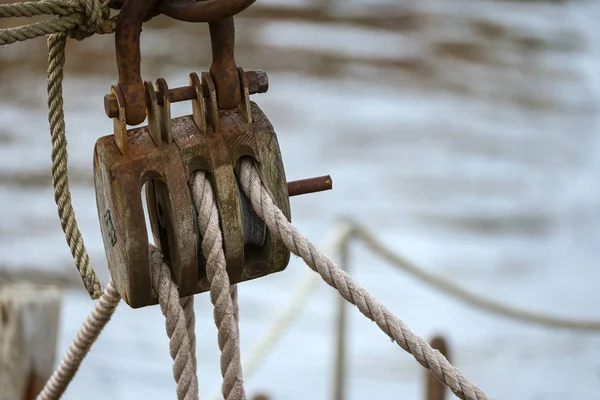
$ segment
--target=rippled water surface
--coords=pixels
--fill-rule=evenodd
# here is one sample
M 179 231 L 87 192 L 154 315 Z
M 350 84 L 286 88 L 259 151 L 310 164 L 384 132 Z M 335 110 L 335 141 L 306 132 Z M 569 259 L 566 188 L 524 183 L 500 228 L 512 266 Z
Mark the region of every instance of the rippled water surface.
M 270 92 L 254 97 L 276 127 L 289 180 L 331 173 L 335 190 L 291 200 L 295 224 L 310 238 L 322 245 L 335 218 L 348 215 L 367 226 L 390 247 L 426 268 L 477 293 L 523 308 L 574 317 L 599 318 L 600 196 L 600 140 L 598 134 L 600 87 L 599 5 L 591 1 L 424 0 L 396 2 L 259 2 L 237 18 L 237 62 L 245 68 L 269 71 Z M 600 399 L 600 336 L 527 326 L 476 311 L 429 289 L 357 246 L 352 252 L 351 273 L 415 331 L 427 338 L 442 332 L 450 341 L 454 364 L 495 399 Z M 46 50 L 43 38 L 0 49 L 0 201 L 0 279 L 53 282 L 65 287 L 59 351 L 63 353 L 92 306 L 79 285 L 54 205 L 50 174 L 50 143 L 46 115 L 45 80 Z M 108 279 L 95 205 L 91 156 L 96 139 L 111 132 L 112 124 L 103 113 L 103 96 L 116 79 L 112 37 L 98 37 L 68 44 L 65 90 L 70 176 L 74 206 L 89 252 L 104 283 Z M 133 311 L 123 304 L 87 358 L 65 398 L 173 398 L 175 394 L 164 320 L 157 307 Z M 334 340 L 335 293 L 322 283 L 295 324 L 255 375 L 246 379 L 249 392 L 267 391 L 276 399 L 330 399 Z M 422 368 L 354 310 L 350 322 L 349 398 L 422 398 Z M 166 78 L 172 87 L 187 83 L 188 72 L 208 69 L 210 52 L 207 27 L 154 18 L 141 35 L 144 79 Z M 240 286 L 242 356 L 246 355 L 309 269 L 295 258 L 284 273 Z M 209 298 L 205 294 L 196 298 L 200 386 L 203 399 L 219 386 L 218 349 Z M 189 103 L 173 106 L 174 115 L 189 114 Z

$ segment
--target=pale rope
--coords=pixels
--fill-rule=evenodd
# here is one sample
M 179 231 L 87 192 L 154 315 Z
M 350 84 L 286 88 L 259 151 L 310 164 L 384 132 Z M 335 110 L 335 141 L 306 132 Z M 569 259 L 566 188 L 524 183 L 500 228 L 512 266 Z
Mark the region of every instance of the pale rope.
M 180 304 L 184 312 L 188 334 L 190 341 L 190 354 L 192 355 L 194 368 L 197 369 L 196 348 L 195 321 L 194 296 L 189 296 L 180 299 Z
M 482 390 L 472 383 L 438 351 L 434 349 L 422 338 L 415 334 L 401 321 L 364 289 L 357 284 L 354 279 L 328 258 L 319 252 L 311 242 L 302 236 L 298 230 L 291 224 L 273 202 L 262 182 L 258 172 L 252 161 L 246 158 L 241 161 L 240 179 L 243 190 L 250 200 L 255 210 L 265 221 L 271 233 L 276 237 L 282 240 L 291 251 L 302 258 L 310 268 L 319 273 L 323 280 L 338 291 L 351 304 L 356 305 L 363 315 L 375 322 L 380 328 L 385 333 L 402 348 L 411 354 L 421 365 L 430 370 L 436 378 L 446 385 L 460 398 L 466 400 L 482 400 L 488 398 Z
M 53 147 L 52 154 L 52 171 L 55 196 L 63 229 L 74 259 L 86 287 L 92 298 L 98 298 L 102 289 L 92 266 L 74 216 L 67 176 L 67 152 L 62 93 L 62 85 L 67 32 L 77 39 L 82 39 L 95 33 L 110 33 L 114 31 L 115 17 L 107 21 L 110 11 L 104 2 L 101 8 L 99 1 L 83 1 L 83 15 L 80 9 L 75 12 L 76 3 L 58 3 L 53 1 L 0 6 L 0 17 L 20 17 L 47 14 L 56 14 L 62 16 L 54 20 L 41 22 L 25 26 L 0 30 L 0 46 L 44 35 L 53 34 L 48 40 L 49 50 L 48 91 L 49 117 Z M 222 300 L 222 279 L 217 271 L 212 272 L 217 275 L 215 289 L 211 289 L 211 299 L 215 305 L 215 320 L 219 329 L 219 345 L 222 351 L 223 391 L 232 396 L 227 398 L 245 399 L 239 356 L 239 334 L 237 330 L 238 309 L 237 304 L 237 288 L 230 289 L 227 274 L 226 289 L 229 307 Z M 171 340 L 171 353 L 174 358 L 174 374 L 178 383 L 178 395 L 190 398 L 187 394 L 193 393 L 195 380 L 195 390 L 197 398 L 197 376 L 189 381 L 189 364 L 193 365 L 193 373 L 195 377 L 195 347 L 193 299 L 189 298 L 183 299 L 180 304 L 177 296 L 179 308 L 184 305 L 183 318 L 179 318 L 174 322 L 179 324 L 181 320 L 186 321 L 187 352 L 193 354 L 191 362 L 185 361 L 181 371 L 179 353 Z M 167 318 L 167 333 L 178 342 L 180 329 L 175 329 L 169 322 L 170 308 L 165 309 L 160 305 Z M 182 380 L 186 391 L 180 390 L 179 384 Z M 185 334 L 180 345 L 185 347 Z M 157 255 L 155 250 L 151 258 L 156 259 Z M 62 4 L 73 9 L 61 8 Z M 162 286 L 159 290 L 166 290 Z
M 97 276 L 93 268 L 80 231 L 78 227 L 72 205 L 68 179 L 68 164 L 67 144 L 63 105 L 62 84 L 65 59 L 66 33 L 59 33 L 50 36 L 48 40 L 49 55 L 48 78 L 48 96 L 49 118 L 52 147 L 52 182 L 60 221 L 77 268 L 80 273 L 85 287 L 92 298 L 98 298 L 102 289 Z
M 444 293 L 469 305 L 497 315 L 503 316 L 527 323 L 555 328 L 589 331 L 600 331 L 600 320 L 583 320 L 566 318 L 553 315 L 538 313 L 532 311 L 519 309 L 469 292 L 451 282 L 428 272 L 417 265 L 400 256 L 393 253 L 382 244 L 364 228 L 355 223 L 351 223 L 352 236 L 360 240 L 376 254 L 382 257 L 404 271 L 421 280 L 432 287 Z
M 193 177 L 191 182 L 194 205 L 197 213 L 197 220 L 200 233 L 202 237 L 202 248 L 206 263 L 207 278 L 210 284 L 210 297 L 214 308 L 213 312 L 215 323 L 218 329 L 218 344 L 221 351 L 220 365 L 223 378 L 222 387 L 222 394 L 226 400 L 246 400 L 240 356 L 237 295 L 237 289 L 235 285 L 231 286 L 227 272 L 218 210 L 214 197 L 213 190 L 206 177 L 204 172 L 197 172 Z
M 188 333 L 188 321 L 186 321 L 186 314 L 181 306 L 178 289 L 171 279 L 171 272 L 169 268 L 163 261 L 163 254 L 153 246 L 150 247 L 150 255 L 152 270 L 152 286 L 158 297 L 161 310 L 166 319 L 166 331 L 170 341 L 170 353 L 173 360 L 173 375 L 177 384 L 177 399 L 182 400 L 198 400 L 198 384 L 195 361 L 195 356 L 192 355 L 192 342 Z
M 260 337 L 261 339 L 253 346 L 248 357 L 246 357 L 243 363 L 243 367 L 244 375 L 246 379 L 250 378 L 256 371 L 264 361 L 267 356 L 273 349 L 288 328 L 300 314 L 317 286 L 320 277 L 316 274 L 311 273 L 307 275 L 297 284 L 292 296 L 285 307 L 279 312 L 273 321 Z M 325 245 L 326 253 L 333 252 L 337 254 L 342 246 L 348 241 L 351 236 L 353 231 L 348 228 L 348 224 L 336 224 L 334 230 Z M 216 395 L 210 398 L 219 399 Z
M 70 346 L 66 354 L 37 397 L 38 400 L 55 400 L 60 398 L 78 370 L 83 360 L 88 353 L 91 347 L 112 316 L 121 299 L 120 295 L 113 285 L 112 281 L 109 281 L 104 290 L 103 294 L 96 303 L 92 311 L 78 332 L 76 337 Z
M 192 296 L 180 299 L 177 286 L 172 282 L 170 270 L 163 261 L 163 257 L 159 250 L 151 246 L 150 257 L 153 276 L 152 284 L 154 291 L 158 297 L 161 310 L 166 318 L 166 329 L 170 342 L 170 353 L 174 361 L 173 373 L 177 386 L 178 399 L 193 400 L 198 400 L 198 388 L 195 349 L 195 321 Z M 56 400 L 60 398 L 74 377 L 86 355 L 112 316 L 121 299 L 111 280 L 105 288 L 103 294 L 96 303 L 62 360 L 38 396 L 36 400 Z
M 326 244 L 324 253 L 337 253 L 350 239 L 358 239 L 374 252 L 404 271 L 414 275 L 428 285 L 464 302 L 468 305 L 476 307 L 493 314 L 513 318 L 521 322 L 556 328 L 579 330 L 597 331 L 600 321 L 573 320 L 555 316 L 535 313 L 515 308 L 483 298 L 468 292 L 450 282 L 429 273 L 420 267 L 393 253 L 382 244 L 363 227 L 356 222 L 345 219 L 341 222 L 336 223 L 330 241 Z M 293 295 L 288 302 L 261 336 L 260 340 L 251 349 L 243 364 L 244 375 L 247 380 L 252 376 L 273 350 L 285 332 L 294 322 L 310 298 L 315 289 L 319 276 L 311 273 L 298 283 Z
M 250 354 L 242 364 L 245 378 L 248 379 L 255 373 L 271 351 L 272 351 L 287 329 L 299 316 L 301 312 L 311 295 L 314 291 L 319 281 L 317 274 L 309 273 L 297 286 L 291 298 L 284 309 L 279 312 L 276 317 L 267 329 L 265 329 L 259 340 L 250 351 Z M 214 395 L 210 398 L 217 400 L 218 396 Z

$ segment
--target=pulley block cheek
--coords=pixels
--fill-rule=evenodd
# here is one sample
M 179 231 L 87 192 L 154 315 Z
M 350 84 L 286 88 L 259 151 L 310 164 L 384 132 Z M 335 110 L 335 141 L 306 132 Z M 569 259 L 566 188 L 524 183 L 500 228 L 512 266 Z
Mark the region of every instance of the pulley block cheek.
M 228 275 L 232 284 L 284 270 L 289 262 L 290 253 L 281 241 L 273 237 L 253 210 L 239 185 L 236 168 L 241 158 L 252 157 L 266 189 L 289 221 L 290 217 L 288 187 L 276 134 L 267 117 L 257 105 L 249 100 L 250 94 L 267 92 L 268 78 L 263 71 L 245 71 L 237 67 L 234 56 L 234 26 L 233 15 L 249 5 L 253 0 L 210 0 L 206 2 L 178 1 L 176 9 L 189 8 L 199 12 L 192 18 L 209 21 L 213 60 L 209 72 L 190 74 L 189 86 L 171 89 L 163 78 L 158 79 L 155 86 L 141 78 L 140 69 L 139 30 L 144 19 L 152 12 L 150 3 L 143 4 L 142 0 L 127 0 L 117 21 L 116 42 L 119 81 L 105 97 L 105 111 L 113 119 L 114 133 L 97 140 L 94 156 L 94 175 L 98 213 L 108 265 L 115 285 L 124 300 L 133 308 L 157 304 L 157 298 L 153 292 L 149 258 L 150 250 L 142 194 L 144 185 L 149 222 L 155 245 L 160 249 L 182 297 L 210 290 L 202 253 L 202 241 L 193 200 L 198 201 L 191 189 L 195 173 L 203 171 L 214 192 L 214 200 L 218 208 Z M 291 183 L 289 189 L 293 195 L 331 189 L 331 180 L 328 176 Z M 171 118 L 171 102 L 191 101 L 193 114 L 177 118 Z M 141 123 L 147 117 L 147 126 L 127 130 L 127 125 Z
M 157 82 L 158 94 L 149 82 L 145 82 L 148 126 L 126 130 L 122 106 L 118 103 L 119 115 L 115 118 L 115 133 L 98 139 L 95 147 L 94 172 L 98 212 L 109 268 L 116 286 L 126 302 L 133 308 L 156 304 L 158 300 L 152 292 L 148 234 L 141 191 L 145 183 L 148 214 L 155 244 L 163 253 L 182 297 L 209 290 L 204 259 L 201 254 L 201 239 L 196 222 L 196 212 L 193 205 L 190 185 L 196 171 L 205 171 L 212 186 L 220 217 L 228 275 L 234 284 L 286 269 L 291 254 L 281 242 L 270 235 L 264 224 L 254 212 L 240 189 L 235 170 L 241 157 L 253 157 L 266 187 L 286 216 L 290 219 L 290 208 L 285 173 L 276 134 L 267 117 L 255 103 L 250 102 L 246 74 L 239 68 L 243 91 L 239 108 L 223 111 L 217 106 L 216 93 L 210 74 L 203 72 L 201 81 L 196 74 L 190 74 L 190 87 L 196 95 L 192 100 L 193 113 L 187 116 L 170 119 L 170 91 L 164 79 Z M 118 102 L 121 97 L 116 85 L 112 90 Z

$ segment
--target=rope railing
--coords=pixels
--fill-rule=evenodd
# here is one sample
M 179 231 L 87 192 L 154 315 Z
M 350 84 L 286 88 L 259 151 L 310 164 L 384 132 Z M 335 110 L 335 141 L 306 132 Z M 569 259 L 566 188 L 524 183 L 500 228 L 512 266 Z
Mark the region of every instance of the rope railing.
M 381 329 L 404 349 L 410 353 L 438 379 L 452 390 L 459 398 L 472 400 L 489 398 L 480 389 L 469 381 L 439 353 L 407 327 L 350 278 L 342 269 L 321 253 L 294 228 L 272 202 L 251 162 L 244 159 L 241 170 L 241 184 L 258 214 L 264 218 L 271 232 L 282 239 L 291 250 L 302 257 L 318 274 L 309 274 L 300 284 L 292 300 L 280 314 L 251 353 L 243 368 L 239 366 L 239 337 L 237 331 L 237 300 L 233 291 L 228 293 L 219 282 L 225 266 L 218 255 L 222 246 L 217 239 L 222 233 L 208 234 L 210 220 L 218 220 L 213 213 L 218 212 L 209 184 L 203 174 L 198 175 L 193 183 L 192 191 L 199 218 L 199 225 L 206 238 L 216 236 L 202 244 L 208 262 L 218 266 L 217 278 L 212 277 L 211 292 L 215 306 L 215 320 L 220 332 L 223 325 L 225 335 L 219 342 L 222 352 L 223 382 L 222 393 L 231 395 L 224 398 L 239 400 L 245 399 L 241 371 L 245 369 L 247 378 L 253 374 L 300 312 L 316 286 L 319 275 L 329 284 L 339 290 L 343 298 L 358 306 L 360 311 L 379 325 Z M 329 241 L 328 252 L 339 255 L 349 244 L 352 239 L 358 239 L 377 254 L 437 289 L 471 305 L 502 316 L 513 317 L 525 322 L 569 329 L 597 330 L 598 322 L 572 320 L 520 310 L 476 296 L 424 270 L 393 253 L 374 238 L 365 228 L 349 220 L 344 220 L 335 225 L 334 232 Z M 192 298 L 178 299 L 177 289 L 170 279 L 170 273 L 157 249 L 152 252 L 155 291 L 159 296 L 161 307 L 167 318 L 167 332 L 171 342 L 171 351 L 174 361 L 174 376 L 178 384 L 178 399 L 197 399 L 197 382 L 193 306 Z M 39 397 L 48 400 L 58 399 L 71 380 L 91 346 L 110 318 L 120 298 L 112 285 L 109 285 L 63 360 Z M 232 317 L 225 326 L 222 321 Z
M 379 241 L 365 227 L 350 219 L 345 218 L 335 222 L 324 247 L 325 253 L 334 254 L 336 259 L 343 249 L 347 247 L 353 240 L 364 245 L 374 253 L 390 263 L 389 265 L 411 275 L 431 287 L 464 304 L 496 316 L 508 318 L 527 324 L 567 330 L 595 332 L 600 331 L 600 320 L 582 320 L 535 312 L 517 308 L 477 295 L 466 290 L 448 280 L 428 272 L 417 264 L 395 253 Z M 251 378 L 274 349 L 287 330 L 301 314 L 304 307 L 317 287 L 318 275 L 308 274 L 297 284 L 289 301 L 281 310 L 261 335 L 261 340 L 252 347 L 243 364 L 246 378 Z M 344 263 L 339 265 L 345 269 Z
M 325 253 L 334 254 L 336 258 L 340 258 L 342 252 L 354 239 L 367 247 L 374 253 L 390 263 L 390 265 L 420 280 L 427 285 L 467 305 L 500 317 L 510 318 L 523 323 L 545 327 L 579 331 L 587 331 L 596 332 L 600 331 L 600 320 L 591 320 L 575 319 L 525 310 L 474 294 L 448 280 L 431 273 L 404 257 L 395 253 L 383 244 L 367 229 L 351 219 L 345 218 L 335 223 L 325 246 Z M 261 336 L 261 340 L 253 346 L 243 364 L 246 378 L 252 377 L 276 346 L 287 330 L 299 316 L 317 286 L 318 275 L 309 274 L 297 284 L 289 301 L 282 309 Z M 346 265 L 340 265 L 345 269 Z
M 335 289 L 347 301 L 356 306 L 363 315 L 372 321 L 395 343 L 414 357 L 417 362 L 432 372 L 434 376 L 452 390 L 455 395 L 464 400 L 484 400 L 489 398 L 480 388 L 469 380 L 438 351 L 433 349 L 428 342 L 416 334 L 390 311 L 329 258 L 317 250 L 316 246 L 301 234 L 296 227 L 291 224 L 280 209 L 276 205 L 262 182 L 258 170 L 251 159 L 243 158 L 240 163 L 240 185 L 258 215 L 263 218 L 271 234 L 282 241 L 291 252 L 299 257 L 329 285 Z
M 273 235 L 284 242 L 290 251 L 301 257 L 315 273 L 308 277 L 288 308 L 280 315 L 269 335 L 270 343 L 258 343 L 247 365 L 252 373 L 307 300 L 319 276 L 339 293 L 343 299 L 356 306 L 363 315 L 376 323 L 383 332 L 463 400 L 483 400 L 488 398 L 482 390 L 470 381 L 439 352 L 411 330 L 341 268 L 321 252 L 291 224 L 273 202 L 252 162 L 246 159 L 241 163 L 240 180 L 244 192 Z M 96 0 L 65 1 L 44 0 L 37 2 L 16 3 L 0 5 L 0 18 L 28 17 L 53 14 L 56 18 L 12 28 L 0 29 L 0 46 L 48 35 L 49 58 L 48 77 L 48 112 L 52 142 L 52 178 L 58 212 L 66 239 L 85 286 L 92 298 L 99 298 L 103 292 L 88 255 L 73 210 L 68 182 L 66 129 L 64 119 L 62 87 L 66 40 L 70 37 L 81 40 L 96 33 L 110 33 L 114 31 L 116 17 L 111 17 L 107 3 Z M 179 399 L 194 399 L 198 397 L 195 345 L 193 299 L 179 299 L 178 290 L 171 279 L 169 270 L 158 251 L 152 250 L 153 286 L 166 319 L 167 333 L 171 341 L 171 353 L 174 363 L 173 369 Z M 348 223 L 339 233 L 337 246 L 346 246 L 351 238 L 357 238 L 378 255 L 434 288 L 477 308 L 524 322 L 558 328 L 593 331 L 600 331 L 600 321 L 576 320 L 522 310 L 471 293 L 450 282 L 429 273 L 387 249 L 363 228 L 354 223 Z M 215 308 L 215 322 L 218 328 L 223 380 L 222 393 L 227 400 L 245 400 L 239 350 L 237 289 L 229 284 L 219 240 L 221 233 L 216 229 L 211 241 L 203 250 L 211 255 L 210 267 L 211 299 Z M 58 399 L 72 379 L 83 359 L 110 318 L 121 297 L 110 283 L 103 295 L 39 398 Z M 213 203 L 198 213 L 208 213 L 203 228 L 212 229 L 208 222 L 217 207 Z M 197 190 L 194 200 L 209 193 L 203 188 Z

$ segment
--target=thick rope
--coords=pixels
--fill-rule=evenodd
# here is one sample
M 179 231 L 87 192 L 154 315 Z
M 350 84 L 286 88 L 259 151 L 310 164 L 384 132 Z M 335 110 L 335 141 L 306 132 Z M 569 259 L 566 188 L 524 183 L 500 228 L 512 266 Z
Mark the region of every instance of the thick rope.
M 51 157 L 52 161 L 52 182 L 61 225 L 77 268 L 80 273 L 85 287 L 92 298 L 98 298 L 102 289 L 97 276 L 91 264 L 90 258 L 85 247 L 82 235 L 78 227 L 72 205 L 68 179 L 68 164 L 67 143 L 63 105 L 62 84 L 65 59 L 66 33 L 59 33 L 50 36 L 48 40 L 49 54 L 48 81 L 48 95 L 49 119 L 51 135 L 52 149 Z
M 250 160 L 246 158 L 241 161 L 240 179 L 243 190 L 250 200 L 255 210 L 265 221 L 271 233 L 276 237 L 282 240 L 291 251 L 302 258 L 310 268 L 317 272 L 325 282 L 337 290 L 343 298 L 352 304 L 357 306 L 361 313 L 378 325 L 380 329 L 402 348 L 411 354 L 423 366 L 431 371 L 437 379 L 446 385 L 460 398 L 464 400 L 483 400 L 488 398 L 482 390 L 472 383 L 438 351 L 433 349 L 424 339 L 415 334 L 367 291 L 358 285 L 353 278 L 342 270 L 331 260 L 319 252 L 311 242 L 302 236 L 298 230 L 291 224 L 273 202 L 262 182 L 257 169 Z
M 0 46 L 41 36 L 50 35 L 48 39 L 49 56 L 48 61 L 48 117 L 50 125 L 52 144 L 52 178 L 59 217 L 68 244 L 87 291 L 93 299 L 97 299 L 103 291 L 92 265 L 75 218 L 68 182 L 67 159 L 67 144 L 65 130 L 62 90 L 63 72 L 65 61 L 66 36 L 81 40 L 96 33 L 106 34 L 114 32 L 117 17 L 110 17 L 110 10 L 106 2 L 102 3 L 98 0 L 65 1 L 51 0 L 38 1 L 0 5 L 0 18 L 19 17 L 30 17 L 40 15 L 59 15 L 57 18 L 17 27 L 0 30 Z
M 32 17 L 42 15 L 49 15 L 66 16 L 75 13 L 83 13 L 84 9 L 80 3 L 72 2 L 49 0 L 43 1 L 27 2 L 4 4 L 0 4 L 0 18 Z
M 289 326 L 297 319 L 316 288 L 320 277 L 316 274 L 310 273 L 297 284 L 289 301 L 280 311 L 267 329 L 266 328 L 260 339 L 250 351 L 243 364 L 243 368 L 246 379 L 252 376 L 267 356 L 279 341 Z M 345 223 L 343 224 L 336 224 L 335 228 L 329 237 L 325 245 L 325 253 L 334 253 L 337 258 L 341 249 L 352 238 L 353 230 L 349 224 Z
M 193 360 L 193 365 L 195 369 L 197 368 L 196 349 L 195 321 L 194 296 L 189 296 L 180 299 L 180 304 L 184 312 L 186 322 L 186 326 L 188 334 L 190 341 L 190 352 L 192 356 Z
M 243 368 L 247 379 L 253 375 L 268 354 L 278 342 L 286 330 L 299 316 L 302 310 L 317 286 L 318 280 L 318 275 L 311 273 L 299 283 L 287 305 L 277 315 L 269 327 L 260 337 L 260 341 L 254 346 L 245 362 L 243 364 Z
M 111 280 L 104 290 L 103 294 L 96 303 L 92 311 L 78 332 L 76 337 L 70 346 L 66 354 L 40 393 L 37 397 L 38 400 L 56 400 L 60 398 L 75 375 L 79 368 L 83 360 L 88 353 L 91 347 L 112 316 L 121 299 Z
M 188 322 L 186 318 L 186 314 L 181 306 L 178 289 L 171 279 L 171 272 L 168 266 L 164 263 L 162 253 L 152 245 L 150 252 L 152 271 L 152 286 L 158 297 L 161 310 L 166 319 L 166 331 L 170 341 L 170 353 L 173 360 L 173 375 L 177 384 L 177 399 L 182 400 L 198 400 L 198 384 L 195 361 L 195 356 L 192 355 L 192 342 L 188 333 Z
M 370 232 L 355 221 L 345 219 L 340 223 L 336 223 L 336 228 L 331 237 L 331 242 L 326 245 L 325 253 L 336 253 L 352 239 L 357 239 L 361 241 L 376 254 L 380 256 L 398 268 L 416 277 L 435 289 L 440 291 L 469 305 L 496 315 L 512 318 L 521 322 L 554 328 L 559 328 L 575 330 L 594 331 L 600 330 L 600 321 L 592 320 L 574 320 L 552 315 L 540 314 L 505 305 L 473 294 L 452 283 L 430 273 L 400 256 L 395 254 L 373 236 Z M 246 379 L 251 377 L 270 354 L 285 332 L 295 321 L 310 298 L 319 277 L 317 274 L 310 274 L 297 284 L 297 288 L 285 307 L 278 314 L 261 336 L 261 338 L 250 351 L 243 363 L 244 375 Z M 210 397 L 217 399 L 217 395 Z
M 159 250 L 151 246 L 151 267 L 153 275 L 153 289 L 158 297 L 161 310 L 166 318 L 166 329 L 170 342 L 170 353 L 174 361 L 173 373 L 177 386 L 178 400 L 198 400 L 198 388 L 195 349 L 195 320 L 192 295 L 179 300 L 178 288 L 172 281 L 169 269 L 163 261 L 162 255 Z M 75 375 L 91 347 L 112 316 L 121 298 L 112 281 L 110 281 L 63 358 L 58 366 L 38 396 L 36 400 L 58 400 L 63 394 Z
M 29 17 L 41 15 L 57 15 L 57 18 L 47 20 L 13 28 L 0 29 L 0 45 L 5 45 L 38 37 L 59 33 L 67 33 L 70 37 L 81 40 L 94 34 L 108 34 L 114 32 L 116 24 L 116 17 L 110 17 L 110 10 L 107 5 L 97 0 L 82 0 L 81 2 L 69 1 L 44 0 L 37 2 L 30 2 L 7 4 L 0 5 L 0 18 L 19 17 Z
M 246 396 L 243 381 L 243 377 L 240 356 L 237 295 L 237 289 L 235 285 L 231 286 L 227 272 L 221 230 L 219 223 L 219 215 L 212 188 L 206 177 L 204 172 L 197 172 L 194 176 L 191 184 L 194 204 L 197 214 L 198 225 L 202 239 L 202 248 L 206 263 L 207 277 L 210 284 L 210 295 L 211 301 L 214 306 L 214 318 L 218 331 L 218 344 L 221 351 L 221 373 L 223 377 L 222 390 L 223 397 L 227 400 L 244 400 Z

